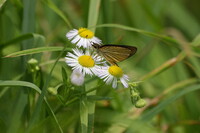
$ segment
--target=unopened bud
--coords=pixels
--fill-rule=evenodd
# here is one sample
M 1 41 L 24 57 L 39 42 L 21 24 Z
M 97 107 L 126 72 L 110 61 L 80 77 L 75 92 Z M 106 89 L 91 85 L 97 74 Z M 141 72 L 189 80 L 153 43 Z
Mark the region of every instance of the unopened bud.
M 84 81 L 84 75 L 82 73 L 75 69 L 72 73 L 71 76 L 71 83 L 77 86 L 79 86 L 83 85 Z
M 32 58 L 28 61 L 28 64 L 33 65 L 37 65 L 38 63 L 38 61 L 36 59 Z
M 40 70 L 40 67 L 38 65 L 38 61 L 36 59 L 32 58 L 28 61 L 28 67 L 29 71 L 33 73 Z
M 146 105 L 146 101 L 144 99 L 140 99 L 136 102 L 135 107 L 137 108 L 141 108 L 145 106 Z
M 49 93 L 54 94 L 52 95 L 57 95 L 57 90 L 55 88 L 51 87 L 48 88 Z

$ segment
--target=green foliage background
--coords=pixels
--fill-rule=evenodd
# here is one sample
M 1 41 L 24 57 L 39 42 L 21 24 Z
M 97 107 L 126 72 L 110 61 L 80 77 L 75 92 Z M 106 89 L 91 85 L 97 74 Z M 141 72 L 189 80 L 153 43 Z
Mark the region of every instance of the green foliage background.
M 33 133 L 58 133 L 91 132 L 100 133 L 104 132 L 111 133 L 153 133 L 157 132 L 178 133 L 200 133 L 200 106 L 199 102 L 200 98 L 199 90 L 200 66 L 199 60 L 200 54 L 200 27 L 199 0 L 85 0 L 6 0 L 0 0 L 0 133 Z M 71 70 L 64 61 L 65 54 L 74 47 L 65 37 L 66 33 L 72 28 L 88 27 L 95 32 L 95 35 L 101 39 L 104 44 L 117 44 L 132 45 L 138 47 L 138 51 L 136 55 L 118 64 L 130 76 L 130 82 L 136 82 L 141 81 L 138 86 L 141 97 L 147 101 L 147 105 L 145 107 L 138 109 L 131 103 L 130 93 L 129 89 L 124 89 L 120 86 L 116 91 L 96 78 L 87 77 L 85 85 L 81 87 L 71 86 L 70 79 Z M 35 65 L 31 66 L 28 62 L 32 58 L 37 59 L 40 70 L 36 70 Z M 31 69 L 35 70 L 31 73 Z

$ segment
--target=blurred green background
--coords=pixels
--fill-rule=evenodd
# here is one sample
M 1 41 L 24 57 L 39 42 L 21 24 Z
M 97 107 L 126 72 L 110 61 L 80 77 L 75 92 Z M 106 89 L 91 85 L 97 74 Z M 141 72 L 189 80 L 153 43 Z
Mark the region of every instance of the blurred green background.
M 144 81 L 138 84 L 138 90 L 142 98 L 147 101 L 147 105 L 141 109 L 137 108 L 132 104 L 129 89 L 124 89 L 120 86 L 116 91 L 111 86 L 103 85 L 97 88 L 96 97 L 88 97 L 89 100 L 97 101 L 95 107 L 93 132 L 98 133 L 155 133 L 159 132 L 166 133 L 200 133 L 200 90 L 199 80 L 200 74 L 200 64 L 199 60 L 200 54 L 200 17 L 199 0 L 97 0 L 97 7 L 92 6 L 92 0 L 0 0 L 0 88 L 0 133 L 21 133 L 25 132 L 44 133 L 56 133 L 62 132 L 67 133 L 82 132 L 80 122 L 81 108 L 79 107 L 82 94 L 81 89 L 70 85 L 70 78 L 71 70 L 63 60 L 68 50 L 74 47 L 65 37 L 66 33 L 73 28 L 90 27 L 90 22 L 97 19 L 95 35 L 101 39 L 104 44 L 120 44 L 136 46 L 138 49 L 136 55 L 118 64 L 129 76 L 131 82 Z M 37 89 L 34 85 L 42 89 L 51 87 L 54 91 L 57 90 L 56 95 L 50 91 L 45 93 L 49 106 L 40 100 L 39 95 L 33 88 Z M 44 46 L 45 48 L 36 54 L 25 53 L 25 51 L 22 56 L 3 58 L 9 54 L 28 49 L 39 48 Z M 93 88 L 102 82 L 95 78 L 86 77 L 86 88 Z M 32 58 L 37 59 L 40 70 L 35 70 L 35 66 L 27 62 Z M 14 82 L 16 81 L 25 81 L 31 84 L 28 89 L 25 83 Z M 47 51 L 45 47 L 52 47 L 53 52 Z M 51 75 L 49 74 L 54 64 L 56 64 Z M 68 47 L 66 51 L 61 52 L 64 46 Z M 132 28 L 143 30 L 135 32 Z M 170 37 L 167 41 L 162 35 Z M 129 27 L 124 29 L 122 24 Z M 55 123 L 54 114 L 58 121 Z M 92 12 L 97 15 L 90 16 Z M 54 50 L 56 46 L 60 50 Z M 106 26 L 101 24 L 107 24 L 111 24 Z M 59 59 L 58 63 L 55 59 Z M 120 24 L 120 26 L 113 25 Z

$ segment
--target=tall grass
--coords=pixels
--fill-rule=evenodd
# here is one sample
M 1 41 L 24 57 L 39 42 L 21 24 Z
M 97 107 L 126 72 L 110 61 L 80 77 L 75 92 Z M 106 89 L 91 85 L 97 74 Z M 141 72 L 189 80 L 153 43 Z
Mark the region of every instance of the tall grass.
M 151 133 L 159 132 L 184 133 L 189 132 L 196 133 L 200 132 L 200 123 L 199 116 L 200 112 L 199 95 L 199 89 L 200 65 L 199 61 L 200 53 L 200 38 L 199 34 L 200 24 L 200 18 L 198 10 L 199 1 L 179 0 L 174 1 L 156 0 L 75 0 L 58 1 L 54 0 L 45 0 L 41 1 L 31 0 L 14 0 L 10 1 L 6 0 L 0 0 L 0 133 L 23 133 L 42 132 L 55 133 L 92 132 L 99 133 L 106 132 L 115 133 L 130 132 Z M 119 86 L 118 89 L 114 89 L 97 78 L 86 77 L 84 86 L 79 87 L 72 85 L 70 81 L 71 68 L 66 65 L 64 58 L 67 52 L 72 50 L 74 46 L 65 37 L 66 33 L 72 28 L 87 27 L 93 31 L 97 37 L 101 38 L 104 44 L 120 44 L 136 46 L 138 49 L 136 55 L 118 64 L 123 68 L 124 72 L 129 75 L 131 84 L 136 85 L 141 98 L 146 100 L 147 105 L 142 108 L 136 108 L 132 102 L 130 90 Z

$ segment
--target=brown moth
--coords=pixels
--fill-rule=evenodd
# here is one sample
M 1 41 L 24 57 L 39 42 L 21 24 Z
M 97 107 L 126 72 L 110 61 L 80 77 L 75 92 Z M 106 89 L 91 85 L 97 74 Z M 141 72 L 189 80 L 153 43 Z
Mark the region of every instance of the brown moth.
M 130 57 L 136 53 L 137 49 L 136 47 L 132 46 L 123 45 L 107 44 L 101 46 L 97 44 L 93 44 L 92 46 L 96 49 L 98 54 L 99 54 L 103 57 L 104 57 L 106 61 L 107 61 L 112 65 L 117 65 L 117 63 L 122 61 Z

